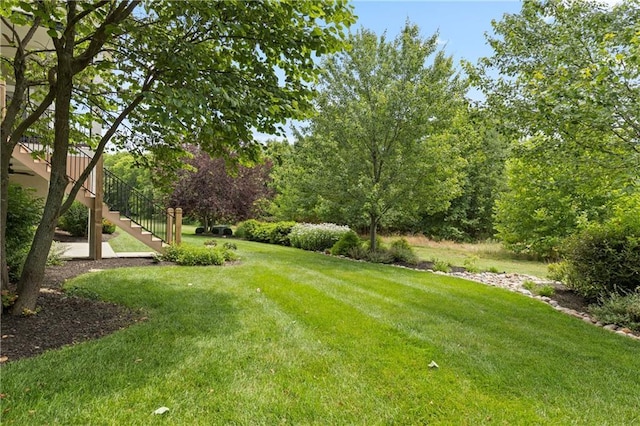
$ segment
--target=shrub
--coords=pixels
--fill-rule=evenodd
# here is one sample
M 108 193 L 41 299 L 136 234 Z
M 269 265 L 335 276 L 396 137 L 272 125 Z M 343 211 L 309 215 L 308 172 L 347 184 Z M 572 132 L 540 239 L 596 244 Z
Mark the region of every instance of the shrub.
M 463 263 L 463 265 L 467 272 L 473 273 L 477 273 L 480 272 L 480 268 L 477 266 L 477 262 L 479 259 L 479 257 L 475 255 L 474 256 L 470 256 L 466 257 Z
M 252 219 L 239 224 L 235 235 L 246 240 L 288 246 L 290 245 L 289 234 L 296 223 L 291 221 L 271 222 L 262 222 Z
M 108 220 L 103 218 L 102 221 L 102 233 L 105 234 L 112 234 L 114 233 L 116 229 L 116 225 L 112 223 L 112 222 Z
M 70 208 L 59 218 L 59 227 L 68 232 L 73 236 L 80 237 L 86 237 L 88 234 L 88 208 L 79 202 L 78 201 L 74 201 Z
M 217 246 L 217 241 L 213 239 L 210 239 L 204 242 L 205 247 L 206 246 L 209 247 L 213 247 Z
M 375 263 L 389 264 L 394 262 L 394 258 L 390 251 L 382 248 L 377 250 L 371 251 L 366 251 L 366 260 L 370 262 Z
M 35 192 L 30 189 L 25 189 L 18 185 L 14 184 L 10 184 L 8 188 L 8 202 L 6 236 L 6 258 L 10 282 L 16 282 L 22 272 L 22 268 L 34 236 L 36 227 L 42 215 L 43 204 L 42 199 L 35 196 Z
M 293 227 L 289 236 L 290 241 L 292 246 L 306 250 L 315 251 L 322 251 L 330 249 L 344 234 L 350 231 L 349 227 L 329 223 L 317 224 L 308 224 L 298 224 Z
M 589 299 L 595 299 L 612 293 L 621 294 L 633 292 L 640 284 L 640 224 L 632 221 L 611 221 L 605 224 L 597 224 L 589 226 L 583 231 L 569 238 L 563 248 L 568 270 L 567 275 L 566 285 Z
M 271 228 L 269 232 L 269 242 L 273 244 L 277 244 L 286 246 L 290 245 L 289 235 L 291 231 L 296 224 L 296 222 L 290 221 L 284 221 L 280 222 L 273 223 Z
M 433 266 L 433 270 L 436 271 L 448 273 L 452 270 L 448 262 L 439 259 L 433 258 L 435 259 L 432 259 Z
M 547 297 L 551 297 L 556 294 L 555 293 L 555 289 L 552 285 L 546 284 L 545 284 L 538 287 L 536 293 L 538 295 Z
M 566 281 L 568 273 L 568 264 L 564 260 L 560 262 L 552 263 L 548 265 L 547 269 L 548 269 L 547 277 L 552 280 L 562 282 Z
M 390 245 L 389 252 L 393 262 L 403 262 L 411 264 L 416 264 L 418 261 L 418 257 L 415 253 L 413 249 L 405 238 L 400 239 L 395 241 Z
M 542 284 L 536 283 L 530 280 L 525 280 L 522 285 L 522 287 L 530 291 L 532 294 L 541 296 L 552 297 L 555 293 L 555 288 L 548 284 Z
M 236 230 L 236 237 L 248 240 L 252 240 L 254 233 L 255 228 L 259 225 L 258 221 L 254 219 L 249 219 L 249 220 L 239 223 Z
M 359 237 L 356 232 L 350 230 L 342 235 L 338 241 L 332 246 L 331 250 L 331 254 L 338 256 L 340 255 L 345 256 L 349 256 L 350 250 L 361 247 L 361 241 Z
M 640 331 L 640 292 L 637 291 L 633 293 L 625 295 L 612 294 L 602 299 L 599 305 L 593 305 L 589 307 L 590 313 L 599 321 L 606 324 L 614 324 L 625 327 L 635 331 Z
M 228 250 L 237 250 L 237 246 L 236 244 L 232 242 L 227 241 L 223 243 L 223 247 Z
M 357 260 L 367 260 L 367 256 L 368 252 L 366 249 L 361 246 L 356 246 L 358 247 L 353 247 L 348 250 L 347 255 L 350 258 Z
M 53 241 L 48 255 L 46 265 L 49 266 L 59 266 L 65 263 L 62 257 L 69 247 L 63 243 L 57 242 L 58 241 Z
M 274 223 L 257 222 L 253 230 L 253 234 L 249 237 L 247 239 L 258 242 L 267 243 L 271 243 L 271 236 L 272 232 L 275 227 Z
M 198 266 L 221 265 L 228 261 L 237 260 L 237 255 L 230 250 L 225 248 L 201 247 L 178 245 L 172 245 L 166 249 L 164 254 L 161 256 L 162 260 L 171 261 L 184 266 Z

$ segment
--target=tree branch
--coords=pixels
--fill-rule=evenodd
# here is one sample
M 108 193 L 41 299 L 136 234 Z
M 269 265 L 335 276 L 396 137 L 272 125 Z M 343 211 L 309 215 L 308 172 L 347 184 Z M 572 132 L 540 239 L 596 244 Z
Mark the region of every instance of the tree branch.
M 61 207 L 61 214 L 67 211 L 70 207 L 83 184 L 95 167 L 99 159 L 103 152 L 106 145 L 111 139 L 121 124 L 137 106 L 141 103 L 144 98 L 144 94 L 149 90 L 155 81 L 156 77 L 152 75 L 148 78 L 138 94 L 130 104 L 123 110 L 112 124 L 109 129 L 102 137 L 94 151 L 94 156 L 85 169 L 78 178 L 74 184 L 67 198 Z

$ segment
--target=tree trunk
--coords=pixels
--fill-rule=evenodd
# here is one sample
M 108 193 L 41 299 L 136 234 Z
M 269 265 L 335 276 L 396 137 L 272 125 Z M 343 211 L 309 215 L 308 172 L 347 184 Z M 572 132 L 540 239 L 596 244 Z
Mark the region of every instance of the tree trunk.
M 375 215 L 370 215 L 370 224 L 369 228 L 370 244 L 370 251 L 373 251 L 372 252 L 377 250 L 377 225 L 378 219 Z
M 0 290 L 9 290 L 9 280 L 7 263 L 6 238 L 8 203 L 8 191 L 9 175 L 8 171 L 11 157 L 11 153 L 5 152 L 4 145 L 0 160 L 0 180 L 1 184 L 0 195 L 0 275 Z
M 74 32 L 70 31 L 66 36 L 65 43 L 61 40 L 53 40 L 56 47 L 58 59 L 55 110 L 54 121 L 54 141 L 49 188 L 42 219 L 36 231 L 32 245 L 26 259 L 18 285 L 18 298 L 11 311 L 12 315 L 19 315 L 26 311 L 34 312 L 45 270 L 48 254 L 51 246 L 63 199 L 68 182 L 66 174 L 67 158 L 69 147 L 70 124 L 69 123 L 73 81 L 72 65 L 74 42 Z M 69 14 L 72 18 L 74 5 L 70 5 Z

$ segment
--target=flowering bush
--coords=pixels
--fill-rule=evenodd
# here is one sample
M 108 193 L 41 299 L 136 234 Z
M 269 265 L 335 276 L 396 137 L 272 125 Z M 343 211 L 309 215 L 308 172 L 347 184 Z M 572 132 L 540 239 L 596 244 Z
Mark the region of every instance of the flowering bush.
M 292 229 L 289 238 L 291 246 L 313 251 L 323 251 L 331 248 L 342 236 L 350 231 L 349 227 L 329 223 L 317 224 L 304 224 L 296 224 Z
M 105 234 L 113 234 L 116 230 L 116 225 L 110 221 L 104 218 L 102 220 L 102 233 Z

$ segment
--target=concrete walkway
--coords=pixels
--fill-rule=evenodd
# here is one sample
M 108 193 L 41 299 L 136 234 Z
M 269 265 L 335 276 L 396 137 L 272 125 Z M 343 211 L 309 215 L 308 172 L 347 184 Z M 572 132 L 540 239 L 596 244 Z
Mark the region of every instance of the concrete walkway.
M 62 256 L 63 259 L 85 259 L 89 258 L 89 242 L 66 242 L 62 243 L 67 249 Z M 102 259 L 113 258 L 130 258 L 134 257 L 149 258 L 153 257 L 156 253 L 152 251 L 148 252 L 114 252 L 108 242 L 102 242 Z

